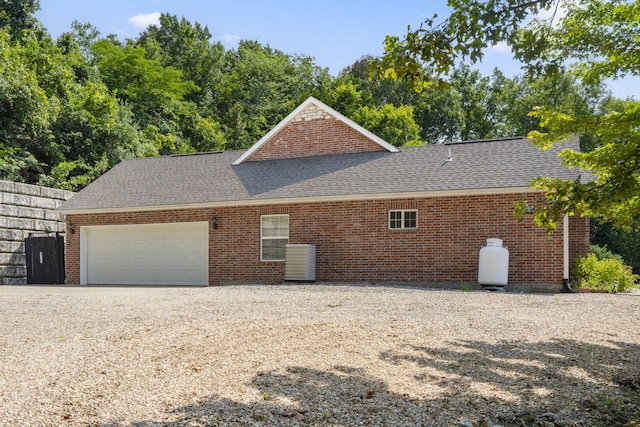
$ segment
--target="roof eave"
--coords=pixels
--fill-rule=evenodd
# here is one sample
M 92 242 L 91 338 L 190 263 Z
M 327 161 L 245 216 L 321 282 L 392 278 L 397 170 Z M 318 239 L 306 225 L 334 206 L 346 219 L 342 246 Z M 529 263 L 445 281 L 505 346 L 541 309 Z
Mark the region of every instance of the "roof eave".
M 160 211 L 182 209 L 215 208 L 246 206 L 275 205 L 311 203 L 380 200 L 386 200 L 414 198 L 457 197 L 466 196 L 529 193 L 541 192 L 530 187 L 507 187 L 505 188 L 490 188 L 417 192 L 383 193 L 351 195 L 323 196 L 269 199 L 234 200 L 225 201 L 147 206 L 139 206 L 104 208 L 70 209 L 58 208 L 55 210 L 66 215 L 136 212 Z

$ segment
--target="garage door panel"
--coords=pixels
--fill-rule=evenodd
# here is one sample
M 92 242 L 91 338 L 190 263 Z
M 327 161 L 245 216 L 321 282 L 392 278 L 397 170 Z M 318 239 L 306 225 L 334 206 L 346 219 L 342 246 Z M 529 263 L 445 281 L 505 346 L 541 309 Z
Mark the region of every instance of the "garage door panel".
M 190 223 L 88 227 L 83 227 L 83 233 L 87 233 L 85 239 L 86 275 L 88 284 L 157 285 L 208 285 L 208 222 Z

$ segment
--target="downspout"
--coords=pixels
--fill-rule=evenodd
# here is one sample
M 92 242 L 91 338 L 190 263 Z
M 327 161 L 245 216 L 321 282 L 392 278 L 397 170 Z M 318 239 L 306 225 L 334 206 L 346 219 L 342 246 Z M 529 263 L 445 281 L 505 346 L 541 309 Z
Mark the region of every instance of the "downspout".
M 577 293 L 573 288 L 572 290 L 569 280 L 569 216 L 565 213 L 563 220 L 563 287 L 565 292 L 572 293 Z

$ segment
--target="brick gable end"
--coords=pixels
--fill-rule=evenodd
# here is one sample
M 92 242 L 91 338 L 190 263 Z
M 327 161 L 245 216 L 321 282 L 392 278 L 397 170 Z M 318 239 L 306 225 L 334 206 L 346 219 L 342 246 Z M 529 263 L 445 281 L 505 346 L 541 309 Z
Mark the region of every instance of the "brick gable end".
M 344 123 L 332 117 L 314 118 L 306 118 L 301 114 L 277 134 L 273 138 L 250 157 L 247 161 L 255 161 L 323 155 L 379 151 L 386 150 L 378 144 Z

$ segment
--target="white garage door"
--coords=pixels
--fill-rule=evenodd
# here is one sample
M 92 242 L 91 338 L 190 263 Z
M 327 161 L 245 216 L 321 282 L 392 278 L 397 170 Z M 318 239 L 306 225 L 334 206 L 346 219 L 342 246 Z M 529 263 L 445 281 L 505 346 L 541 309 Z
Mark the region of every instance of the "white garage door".
M 191 223 L 82 227 L 81 280 L 82 284 L 129 285 L 208 285 L 208 222 Z

